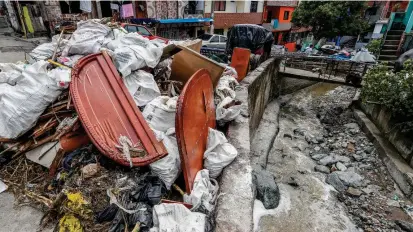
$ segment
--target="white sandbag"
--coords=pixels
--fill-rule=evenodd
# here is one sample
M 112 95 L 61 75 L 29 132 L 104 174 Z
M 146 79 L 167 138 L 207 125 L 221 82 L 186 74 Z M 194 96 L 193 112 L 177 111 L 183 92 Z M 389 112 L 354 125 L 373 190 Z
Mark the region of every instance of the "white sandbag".
M 112 29 L 106 36 L 102 45 L 102 47 L 104 47 L 110 50 L 114 51 L 120 44 L 120 38 L 124 37 L 127 33 L 123 28 L 114 28 L 116 29 Z
M 371 54 L 370 53 L 367 49 L 363 48 L 358 52 L 357 51 L 356 55 L 351 58 L 351 61 L 356 62 L 370 62 L 374 63 L 375 61 L 375 57 Z
M 216 101 L 221 101 L 225 98 L 227 97 L 231 97 L 233 100 L 236 97 L 235 88 L 238 84 L 237 80 L 232 76 L 230 75 L 225 75 L 220 78 L 220 79 L 215 90 L 215 95 Z
M 27 64 L 20 61 L 19 62 L 13 63 L 0 63 L 0 72 L 1 72 L 17 71 L 21 73 L 26 68 Z
M 27 64 L 24 63 L 19 61 L 20 62 L 14 63 L 0 63 L 0 84 L 16 85 L 18 81 L 22 79 L 23 78 L 22 74 L 21 74 L 27 65 Z M 4 85 L 4 86 L 0 88 L 4 88 L 8 85 Z
M 223 133 L 215 129 L 209 128 L 208 135 L 207 145 L 207 149 L 204 154 L 204 168 L 209 169 L 209 176 L 212 178 L 217 178 L 221 173 L 224 167 L 228 165 L 237 157 L 238 153 L 236 149 L 232 144 L 228 143 L 228 141 Z
M 206 215 L 201 213 L 192 212 L 186 208 L 183 204 L 171 203 L 162 203 L 154 206 L 153 211 L 153 219 L 154 227 L 149 231 L 154 232 L 205 232 L 206 222 Z
M 145 119 L 148 123 L 150 127 L 154 130 L 160 131 L 165 133 L 170 128 L 174 128 L 175 124 L 176 106 L 178 97 L 172 97 L 172 98 L 165 96 L 159 96 L 149 103 L 146 106 L 142 113 Z
M 133 71 L 146 67 L 154 68 L 158 64 L 162 54 L 164 45 L 160 43 L 152 41 L 144 37 L 137 33 L 130 33 L 118 39 L 120 42 L 117 47 L 114 51 L 114 62 L 116 67 L 123 76 L 127 76 Z
M 53 78 L 49 74 L 46 69 L 48 62 L 44 61 L 39 61 L 31 65 L 26 67 L 22 74 L 23 78 L 14 86 L 3 84 L 0 85 L 7 85 L 7 89 L 1 88 L 0 92 L 0 137 L 5 138 L 15 138 L 30 129 L 34 125 L 38 118 L 43 112 L 49 104 L 53 102 L 61 93 L 61 89 Z
M 58 67 L 49 71 L 48 76 L 52 78 L 57 84 L 60 88 L 68 88 L 71 81 L 71 69 Z
M 79 55 L 86 55 L 96 53 L 100 50 L 101 46 L 104 41 L 106 35 L 110 32 L 110 28 L 107 26 L 93 20 L 88 20 L 86 21 L 81 21 L 77 23 L 77 29 L 72 35 L 67 45 L 62 52 L 62 56 Z
M 31 51 L 29 54 L 30 59 L 29 60 L 30 64 L 40 60 L 46 60 L 52 58 L 55 48 L 57 53 L 60 53 L 64 49 L 68 42 L 69 41 L 65 39 L 61 39 L 59 43 L 59 47 L 58 48 L 56 49 L 57 45 L 60 35 L 56 35 L 52 37 L 52 42 L 48 43 L 45 43 L 41 44 Z
M 172 185 L 178 177 L 180 173 L 181 169 L 181 165 L 178 147 L 175 132 L 175 128 L 169 128 L 166 133 L 154 130 L 157 140 L 163 142 L 164 145 L 168 153 L 168 155 L 161 159 L 157 161 L 150 164 L 150 168 L 152 172 L 158 176 L 165 184 L 168 190 L 169 190 Z
M 231 121 L 233 120 L 241 113 L 242 105 L 235 105 L 227 106 L 234 103 L 233 102 L 234 100 L 230 97 L 226 97 L 217 105 L 216 110 L 216 118 L 217 122 L 221 125 Z
M 144 106 L 146 105 L 161 94 L 158 86 L 154 79 L 152 74 L 142 70 L 138 70 L 123 78 L 123 81 L 128 89 L 129 92 L 132 96 L 137 106 Z
M 193 188 L 190 195 L 185 194 L 183 197 L 185 203 L 191 204 L 194 207 L 190 210 L 209 214 L 214 210 L 216 201 L 217 195 L 219 188 L 217 181 L 213 179 L 210 179 L 209 172 L 206 168 L 198 172 L 196 176 L 194 181 Z

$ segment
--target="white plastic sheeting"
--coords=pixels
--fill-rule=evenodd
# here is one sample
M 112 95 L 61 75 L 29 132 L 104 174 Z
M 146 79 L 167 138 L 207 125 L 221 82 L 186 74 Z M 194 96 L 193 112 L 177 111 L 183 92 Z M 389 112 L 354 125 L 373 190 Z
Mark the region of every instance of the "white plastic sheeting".
M 351 58 L 351 61 L 358 62 L 372 62 L 372 63 L 376 62 L 375 59 L 375 57 L 371 54 L 370 53 L 367 49 L 363 48 L 358 52 L 357 51 L 356 55 Z
M 133 71 L 146 67 L 154 68 L 159 62 L 162 54 L 164 45 L 160 43 L 152 41 L 144 37 L 137 33 L 130 33 L 126 35 L 119 38 L 119 43 L 113 42 L 112 44 L 117 47 L 113 50 L 113 54 L 114 62 L 116 67 L 123 76 L 127 76 Z
M 130 94 L 132 95 L 137 106 L 144 106 L 146 105 L 161 94 L 158 86 L 154 79 L 152 74 L 142 70 L 138 70 L 123 78 L 123 80 Z
M 212 178 L 217 178 L 221 173 L 224 167 L 228 165 L 237 157 L 238 153 L 236 149 L 232 144 L 228 143 L 228 141 L 223 133 L 215 129 L 209 128 L 208 135 L 207 145 L 207 149 L 204 154 L 204 168 L 209 169 L 209 176 Z
M 174 203 L 170 204 L 162 203 L 154 206 L 153 211 L 153 219 L 154 227 L 149 231 L 154 232 L 205 232 L 206 222 L 206 215 L 201 213 L 196 212 L 192 212 L 186 208 L 183 204 L 178 204 Z
M 154 131 L 158 141 L 162 141 L 168 153 L 168 155 L 161 159 L 157 161 L 150 164 L 150 168 L 152 172 L 158 176 L 165 184 L 168 190 L 169 190 L 172 185 L 178 177 L 180 173 L 181 169 L 181 165 L 178 147 L 175 132 L 175 128 L 170 128 L 165 133 L 157 131 Z
M 216 201 L 217 195 L 219 188 L 217 181 L 213 179 L 210 179 L 209 175 L 209 171 L 207 169 L 203 169 L 198 172 L 196 176 L 194 181 L 193 188 L 190 195 L 184 194 L 184 202 L 192 205 L 193 207 L 190 211 L 198 211 L 205 212 L 209 214 L 214 210 Z
M 219 124 L 224 124 L 233 120 L 240 114 L 242 109 L 242 105 L 233 105 L 234 99 L 230 98 L 231 97 L 227 97 L 219 103 L 216 108 L 216 120 L 217 120 Z
M 59 87 L 58 80 L 54 79 L 59 71 L 55 69 L 48 72 L 46 69 L 48 62 L 44 61 L 39 61 L 26 67 L 22 74 L 23 78 L 13 86 L 6 84 L 0 84 L 0 137 L 5 138 L 15 138 L 28 130 L 34 125 L 38 118 L 43 112 L 49 104 L 53 102 L 61 93 L 61 87 Z M 70 71 L 71 70 L 66 70 L 68 76 Z M 2 88 L 1 85 L 6 85 L 6 88 Z
M 175 128 L 175 117 L 176 111 L 177 97 L 172 98 L 165 96 L 159 96 L 149 103 L 148 104 L 143 111 L 143 115 L 145 119 L 148 123 L 150 127 L 154 130 L 160 131 L 166 133 L 167 130 L 171 128 Z
M 93 20 L 88 20 L 86 21 L 81 21 L 77 23 L 77 29 L 72 35 L 62 53 L 62 56 L 79 55 L 86 55 L 95 53 L 99 52 L 100 49 L 104 41 L 105 37 L 111 30 L 109 27 Z

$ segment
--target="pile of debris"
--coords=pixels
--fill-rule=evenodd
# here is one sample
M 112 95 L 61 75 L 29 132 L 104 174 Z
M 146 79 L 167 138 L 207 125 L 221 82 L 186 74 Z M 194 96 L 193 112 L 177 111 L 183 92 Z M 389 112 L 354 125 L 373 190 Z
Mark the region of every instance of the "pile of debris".
M 44 210 L 42 226 L 53 224 L 61 231 L 166 231 L 204 231 L 213 228 L 212 217 L 219 187 L 215 178 L 237 157 L 237 151 L 227 140 L 223 132 L 216 129 L 216 124 L 223 128 L 240 114 L 242 104 L 236 100 L 235 88 L 248 71 L 249 54 L 244 61 L 235 48 L 233 55 L 236 59 L 231 66 L 218 63 L 199 54 L 201 41 L 186 41 L 179 44 L 170 44 L 146 38 L 137 33 L 128 33 L 117 25 L 97 20 L 79 21 L 76 30 L 69 34 L 62 33 L 53 37 L 52 42 L 39 45 L 29 54 L 30 58 L 26 63 L 8 63 L 0 64 L 0 174 L 0 187 L 6 184 L 15 195 L 18 204 L 30 204 Z

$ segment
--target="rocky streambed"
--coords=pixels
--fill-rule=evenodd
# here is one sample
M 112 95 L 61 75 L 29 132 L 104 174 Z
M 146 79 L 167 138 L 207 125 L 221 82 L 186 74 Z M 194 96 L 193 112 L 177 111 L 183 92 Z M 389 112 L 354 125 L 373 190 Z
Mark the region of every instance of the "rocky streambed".
M 261 144 L 270 141 L 269 153 L 263 155 L 262 151 L 254 153 L 253 161 L 259 160 L 261 176 L 272 175 L 278 186 L 274 187 L 263 178 L 259 178 L 258 183 L 258 193 L 263 186 L 274 195 L 264 199 L 259 193 L 260 201 L 256 199 L 254 207 L 254 231 L 408 231 L 411 221 L 412 203 L 402 193 L 391 177 L 373 145 L 361 130 L 354 118 L 350 105 L 356 92 L 355 88 L 326 84 L 317 84 L 290 95 L 283 96 L 268 105 L 262 123 L 276 126 L 275 138 L 268 138 L 273 132 L 274 126 L 260 126 L 256 136 L 260 138 L 252 149 L 262 148 Z M 268 206 L 278 205 L 273 210 Z

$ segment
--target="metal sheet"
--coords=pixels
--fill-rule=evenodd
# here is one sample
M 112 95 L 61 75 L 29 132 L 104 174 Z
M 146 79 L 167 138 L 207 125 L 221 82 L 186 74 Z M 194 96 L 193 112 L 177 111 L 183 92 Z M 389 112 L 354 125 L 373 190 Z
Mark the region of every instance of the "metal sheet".
M 216 124 L 215 117 L 215 108 L 213 94 L 213 86 L 209 72 L 205 69 L 202 69 L 195 72 L 185 85 L 181 94 L 178 99 L 176 118 L 176 135 L 181 159 L 181 163 L 185 181 L 187 194 L 191 192 L 194 180 L 198 171 L 203 169 L 203 155 L 206 149 L 208 133 L 208 128 L 215 128 Z
M 238 76 L 238 82 L 241 82 L 246 76 L 248 72 L 249 67 L 249 63 L 251 51 L 248 49 L 235 47 L 237 48 L 234 48 L 231 60 L 231 62 L 230 66 L 234 68 L 237 72 Z
M 163 144 L 157 141 L 153 132 L 147 124 L 128 91 L 112 62 L 109 56 L 105 53 L 100 53 L 87 56 L 83 58 L 77 63 L 72 71 L 72 81 L 70 85 L 70 91 L 74 105 L 79 115 L 81 121 L 92 142 L 100 151 L 104 155 L 125 166 L 129 166 L 129 162 L 125 156 L 119 149 L 119 137 L 124 136 L 128 137 L 135 148 L 145 151 L 140 156 L 132 155 L 132 166 L 142 166 L 147 165 L 167 155 L 167 152 Z

